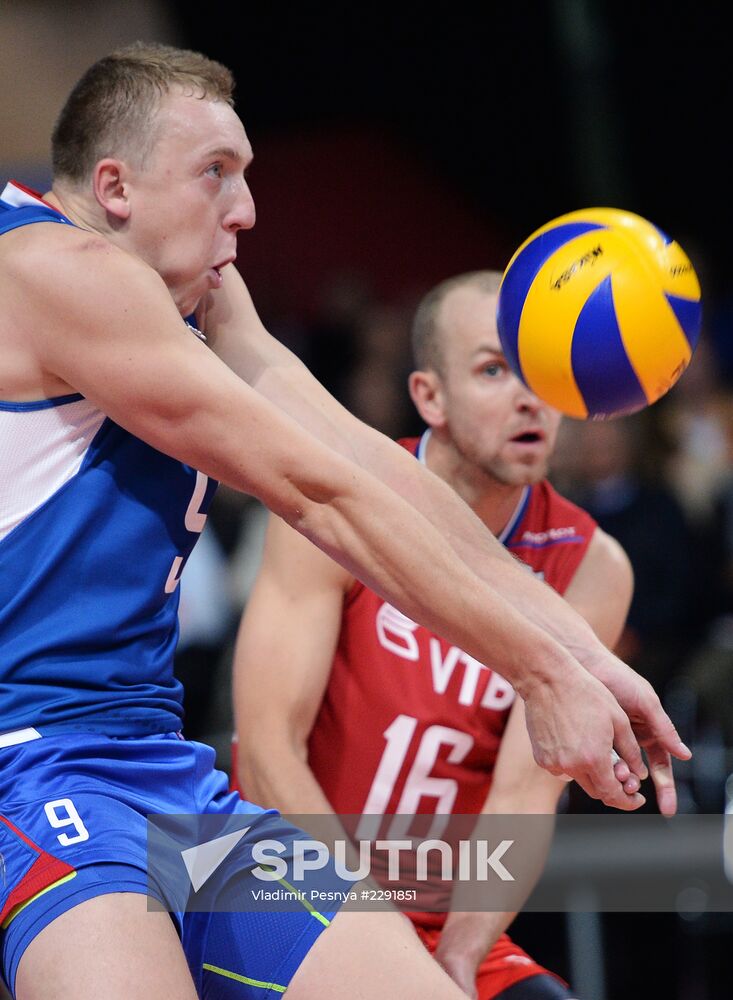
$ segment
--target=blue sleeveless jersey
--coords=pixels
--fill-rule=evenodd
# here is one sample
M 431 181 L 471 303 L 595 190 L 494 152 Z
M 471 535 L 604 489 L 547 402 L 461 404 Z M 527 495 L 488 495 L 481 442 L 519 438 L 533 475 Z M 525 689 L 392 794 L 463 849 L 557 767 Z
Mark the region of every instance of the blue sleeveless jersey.
M 130 736 L 181 729 L 183 691 L 173 675 L 173 658 L 178 632 L 178 578 L 203 526 L 216 484 L 201 473 L 155 450 L 95 410 L 78 394 L 54 399 L 20 403 L 0 402 L 0 446 L 7 468 L 0 468 L 0 513 L 14 505 L 20 513 L 0 539 L 0 733 L 31 726 L 41 732 L 84 731 Z M 23 440 L 34 447 L 39 435 L 34 427 L 62 428 L 79 453 L 63 484 L 46 492 L 30 484 L 44 475 L 44 463 L 23 460 Z M 17 189 L 21 206 L 0 199 L 0 235 L 19 226 L 43 221 L 72 224 L 48 206 Z M 66 431 L 66 415 L 83 411 L 86 436 Z

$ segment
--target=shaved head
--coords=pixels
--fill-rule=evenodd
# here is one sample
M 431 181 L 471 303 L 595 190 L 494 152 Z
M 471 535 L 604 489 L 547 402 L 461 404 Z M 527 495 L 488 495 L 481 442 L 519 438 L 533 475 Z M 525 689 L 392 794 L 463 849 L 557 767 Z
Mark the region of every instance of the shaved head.
M 415 367 L 420 370 L 433 370 L 440 374 L 444 372 L 445 362 L 444 325 L 442 321 L 443 306 L 445 301 L 453 291 L 465 288 L 473 288 L 487 294 L 497 294 L 501 283 L 502 273 L 494 270 L 484 270 L 460 274 L 443 281 L 426 294 L 419 304 L 412 324 L 412 348 Z

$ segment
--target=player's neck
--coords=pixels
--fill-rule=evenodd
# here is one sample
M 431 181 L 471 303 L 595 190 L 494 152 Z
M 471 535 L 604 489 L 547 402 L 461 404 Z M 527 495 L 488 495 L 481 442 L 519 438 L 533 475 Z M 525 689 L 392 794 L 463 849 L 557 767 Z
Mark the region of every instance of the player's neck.
M 449 443 L 440 440 L 437 435 L 431 434 L 426 441 L 422 458 L 427 467 L 446 482 L 471 508 L 495 536 L 499 537 L 516 512 L 526 489 L 525 484 L 507 484 L 478 468 L 475 464 L 467 462 Z
M 109 234 L 95 217 L 94 211 L 90 209 L 83 196 L 75 194 L 73 190 L 65 188 L 61 189 L 54 184 L 54 188 L 43 196 L 45 202 L 55 208 L 78 227 L 104 236 L 109 238 Z

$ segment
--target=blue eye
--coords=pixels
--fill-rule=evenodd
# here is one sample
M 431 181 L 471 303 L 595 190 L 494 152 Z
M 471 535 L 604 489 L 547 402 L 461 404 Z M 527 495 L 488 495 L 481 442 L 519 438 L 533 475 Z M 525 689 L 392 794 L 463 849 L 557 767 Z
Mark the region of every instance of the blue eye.
M 221 177 L 223 173 L 223 165 L 220 163 L 216 163 L 208 167 L 206 172 L 213 175 L 217 177 Z
M 492 363 L 485 366 L 483 370 L 484 374 L 489 376 L 494 377 L 501 374 L 503 370 L 503 366 L 498 363 Z

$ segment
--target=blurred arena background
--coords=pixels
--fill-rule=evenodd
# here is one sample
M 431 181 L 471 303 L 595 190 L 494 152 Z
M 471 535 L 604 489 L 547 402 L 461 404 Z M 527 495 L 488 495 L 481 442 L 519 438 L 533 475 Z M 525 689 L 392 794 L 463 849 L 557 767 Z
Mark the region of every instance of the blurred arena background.
M 466 269 L 503 267 L 518 244 L 541 223 L 572 209 L 604 204 L 640 213 L 675 237 L 691 257 L 703 285 L 704 319 L 702 341 L 690 368 L 666 398 L 640 415 L 602 425 L 565 421 L 552 472 L 553 481 L 623 543 L 635 567 L 636 591 L 620 655 L 653 682 L 694 753 L 692 763 L 678 767 L 682 812 L 721 813 L 733 764 L 733 287 L 730 271 L 731 155 L 726 126 L 732 108 L 728 36 L 714 8 L 679 9 L 574 0 L 546 0 L 533 5 L 487 5 L 480 15 L 459 4 L 435 13 L 353 6 L 338 13 L 274 3 L 237 6 L 237 29 L 229 19 L 235 6 L 128 0 L 121 9 L 101 1 L 4 0 L 0 8 L 0 162 L 2 173 L 43 189 L 48 182 L 48 137 L 66 92 L 86 66 L 115 46 L 141 37 L 197 48 L 231 66 L 238 80 L 238 107 L 256 152 L 250 180 L 259 212 L 256 230 L 241 237 L 239 264 L 269 330 L 295 350 L 342 401 L 364 419 L 392 436 L 421 430 L 405 392 L 410 314 L 418 298 L 437 280 Z M 726 996 L 733 916 L 681 914 L 520 916 L 515 935 L 537 958 L 569 977 L 586 1000 L 645 995 L 673 1000 L 716 1000 Z M 203 537 L 183 575 L 178 670 L 187 691 L 188 735 L 213 744 L 227 769 L 231 726 L 229 675 L 233 637 L 259 558 L 264 512 L 257 502 L 221 489 Z M 587 811 L 599 807 L 571 790 L 565 809 Z

